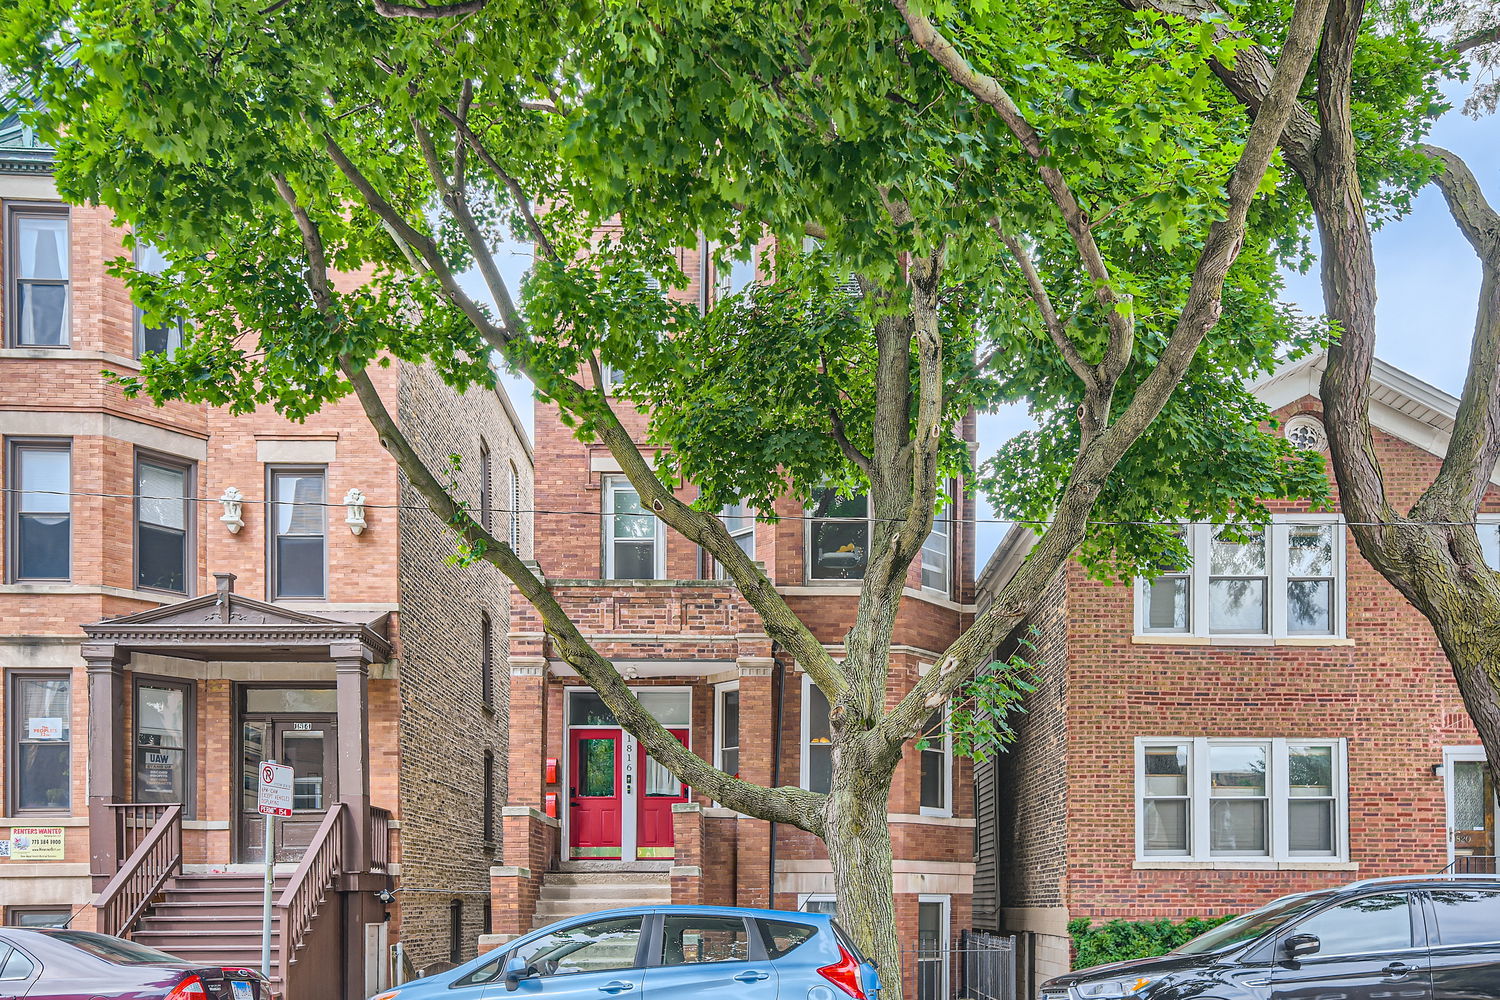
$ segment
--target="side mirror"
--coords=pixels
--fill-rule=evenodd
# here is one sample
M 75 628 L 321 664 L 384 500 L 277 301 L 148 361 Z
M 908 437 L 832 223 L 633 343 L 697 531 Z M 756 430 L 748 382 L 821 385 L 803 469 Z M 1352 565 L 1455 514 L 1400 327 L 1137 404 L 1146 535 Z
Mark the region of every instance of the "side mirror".
M 1317 953 L 1321 947 L 1319 938 L 1311 934 L 1295 934 L 1285 939 L 1283 943 L 1284 951 L 1289 958 L 1296 959 Z
M 513 991 L 517 990 L 521 981 L 535 975 L 535 970 L 527 964 L 524 960 L 517 956 L 513 956 L 506 961 L 503 974 L 504 985 L 507 991 Z

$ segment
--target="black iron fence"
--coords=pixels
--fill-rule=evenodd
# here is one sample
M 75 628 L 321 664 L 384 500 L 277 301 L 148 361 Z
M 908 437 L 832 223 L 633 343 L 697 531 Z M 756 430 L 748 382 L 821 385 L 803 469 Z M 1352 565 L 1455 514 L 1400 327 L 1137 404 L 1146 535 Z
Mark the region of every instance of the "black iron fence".
M 995 935 L 978 931 L 963 931 L 954 945 L 946 947 L 926 944 L 902 953 L 902 976 L 905 995 L 913 1000 L 1017 1000 L 1017 966 L 1016 939 L 1011 936 Z
M 1442 874 L 1457 875 L 1484 874 L 1495 874 L 1500 873 L 1500 866 L 1497 866 L 1497 857 L 1480 855 L 1459 855 L 1443 870 Z

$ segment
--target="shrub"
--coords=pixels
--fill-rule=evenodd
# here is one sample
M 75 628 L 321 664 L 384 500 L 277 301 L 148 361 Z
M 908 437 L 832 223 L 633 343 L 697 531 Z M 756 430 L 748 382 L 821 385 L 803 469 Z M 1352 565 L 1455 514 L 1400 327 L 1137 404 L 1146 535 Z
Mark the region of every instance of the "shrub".
M 1134 922 L 1117 919 L 1095 927 L 1086 917 L 1070 921 L 1068 927 L 1075 949 L 1074 969 L 1086 968 L 1101 964 L 1162 955 L 1229 919 L 1225 916 L 1213 918 L 1190 918 L 1177 924 L 1165 919 Z

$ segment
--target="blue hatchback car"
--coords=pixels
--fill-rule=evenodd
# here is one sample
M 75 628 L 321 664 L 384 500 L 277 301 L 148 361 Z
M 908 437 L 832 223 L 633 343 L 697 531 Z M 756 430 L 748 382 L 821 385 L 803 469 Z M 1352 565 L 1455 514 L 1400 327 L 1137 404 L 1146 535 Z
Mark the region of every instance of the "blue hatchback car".
M 603 1000 L 717 998 L 721 1000 L 878 1000 L 879 976 L 873 963 L 863 957 L 845 932 L 828 915 L 786 911 L 706 906 L 662 906 L 604 911 L 562 921 L 540 928 L 457 968 L 379 993 L 372 1000 Z

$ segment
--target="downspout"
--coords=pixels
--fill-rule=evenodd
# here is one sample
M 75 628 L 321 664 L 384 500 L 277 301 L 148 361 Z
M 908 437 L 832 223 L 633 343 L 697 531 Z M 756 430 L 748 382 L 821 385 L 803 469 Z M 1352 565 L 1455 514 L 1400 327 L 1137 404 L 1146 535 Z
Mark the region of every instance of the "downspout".
M 777 656 L 777 645 L 774 639 L 771 646 L 772 660 L 772 680 L 774 711 L 774 726 L 771 788 L 779 787 L 782 750 L 782 735 L 784 706 L 783 687 L 783 668 Z M 770 841 L 768 853 L 768 908 L 775 908 L 775 881 L 777 850 L 777 824 L 770 822 Z

